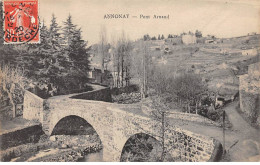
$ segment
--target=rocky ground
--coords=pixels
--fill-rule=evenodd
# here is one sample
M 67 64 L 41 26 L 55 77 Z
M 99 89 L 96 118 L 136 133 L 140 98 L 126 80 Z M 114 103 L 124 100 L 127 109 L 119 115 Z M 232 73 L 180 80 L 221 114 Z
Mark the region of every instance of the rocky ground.
M 64 162 L 75 162 L 83 158 L 83 156 L 88 154 L 97 152 L 102 149 L 102 145 L 100 140 L 97 134 L 91 135 L 79 135 L 81 136 L 59 135 L 53 136 L 49 138 L 43 137 L 41 139 L 38 143 L 21 145 L 19 146 L 10 148 L 1 152 L 1 161 L 9 161 L 16 162 L 27 161 L 32 162 L 30 161 L 37 162 L 57 162 L 55 161 Z

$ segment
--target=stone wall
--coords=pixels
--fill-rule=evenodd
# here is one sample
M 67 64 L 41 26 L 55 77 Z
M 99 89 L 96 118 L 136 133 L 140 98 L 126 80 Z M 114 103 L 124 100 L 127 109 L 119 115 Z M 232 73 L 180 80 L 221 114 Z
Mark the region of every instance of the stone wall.
M 70 98 L 77 99 L 92 100 L 103 101 L 108 102 L 112 102 L 111 92 L 109 88 L 103 88 L 105 89 L 96 90 L 88 92 L 73 96 Z
M 115 88 L 111 89 L 111 94 L 114 95 L 118 95 L 124 93 L 128 93 L 135 92 L 139 90 L 139 87 L 136 85 L 131 85 L 126 87 L 120 88 Z
M 172 144 L 168 146 L 173 148 L 170 152 L 171 155 L 175 161 L 190 162 L 196 162 L 201 161 L 199 162 L 209 161 L 211 157 L 214 150 L 215 146 L 213 142 L 213 139 L 184 130 L 183 130 L 179 128 L 174 129 L 176 130 L 171 130 L 166 133 L 167 136 L 173 138 L 169 138 L 168 144 Z
M 43 99 L 28 91 L 25 91 L 24 98 L 24 105 L 23 114 L 23 118 L 30 120 L 37 120 L 42 123 L 43 122 L 42 117 L 43 113 L 42 115 L 43 109 L 44 99 Z
M 181 120 L 189 121 L 203 124 L 215 126 L 220 126 L 220 124 L 209 119 L 205 117 L 201 116 L 197 114 L 188 113 L 178 112 L 171 111 L 167 116 L 169 118 Z M 144 105 L 142 105 L 142 110 L 145 114 L 150 115 L 152 111 L 151 108 L 148 107 Z
M 17 146 L 22 144 L 29 143 L 34 143 L 39 141 L 41 135 L 44 134 L 40 125 L 34 125 L 22 129 L 10 132 L 3 134 L 0 135 L 0 140 L 1 146 L 0 144 L 1 150 L 4 150 L 8 148 Z
M 249 118 L 250 122 L 257 124 L 259 127 L 260 125 L 260 104 L 259 106 L 260 98 L 260 94 L 252 93 L 247 92 L 243 90 L 240 90 L 240 110 Z
M 260 63 L 256 63 L 248 66 L 248 74 L 243 75 L 239 76 L 239 90 L 240 106 L 240 110 L 248 117 L 251 122 L 260 126 L 260 104 L 259 106 L 260 98 L 260 82 L 259 84 L 260 78 Z

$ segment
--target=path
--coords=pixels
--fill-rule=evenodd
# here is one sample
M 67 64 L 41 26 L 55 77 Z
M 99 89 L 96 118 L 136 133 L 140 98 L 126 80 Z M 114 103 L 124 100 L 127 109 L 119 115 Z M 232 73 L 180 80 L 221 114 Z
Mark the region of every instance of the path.
M 238 143 L 232 148 L 230 150 L 231 159 L 237 161 L 260 161 L 260 130 L 254 128 L 249 125 L 241 116 L 237 111 L 236 108 L 236 104 L 237 106 L 238 102 L 233 102 L 224 108 L 229 119 L 233 126 L 233 132 L 234 130 L 237 134 Z
M 260 134 L 260 130 L 251 127 L 237 112 L 235 108 L 238 102 L 233 102 L 224 108 L 227 114 L 229 119 L 233 125 L 233 128 L 225 130 L 225 148 L 229 153 L 232 161 L 260 161 L 260 138 L 259 140 Z M 207 136 L 212 137 L 218 140 L 223 144 L 223 132 L 222 128 L 214 126 L 209 126 L 197 123 L 182 120 L 170 119 L 170 123 L 184 129 L 191 131 L 195 133 L 202 134 Z

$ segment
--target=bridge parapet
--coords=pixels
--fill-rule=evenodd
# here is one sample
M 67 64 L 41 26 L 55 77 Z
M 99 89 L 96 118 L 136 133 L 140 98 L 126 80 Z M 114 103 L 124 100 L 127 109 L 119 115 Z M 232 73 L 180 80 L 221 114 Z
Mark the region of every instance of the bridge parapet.
M 28 91 L 25 91 L 24 97 L 24 101 L 23 118 L 30 120 L 36 120 L 42 123 L 43 121 L 43 105 L 45 101 L 45 99 L 43 99 L 32 93 Z

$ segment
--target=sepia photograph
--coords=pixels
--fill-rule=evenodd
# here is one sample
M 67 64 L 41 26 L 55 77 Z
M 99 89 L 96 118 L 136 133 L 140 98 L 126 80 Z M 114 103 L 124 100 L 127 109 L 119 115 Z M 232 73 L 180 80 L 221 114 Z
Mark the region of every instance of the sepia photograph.
M 0 0 L 0 162 L 203 162 L 260 162 L 260 0 L 254 0 Z

